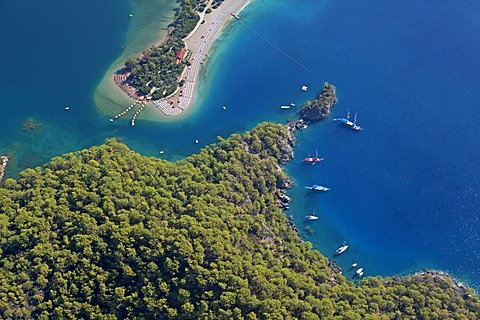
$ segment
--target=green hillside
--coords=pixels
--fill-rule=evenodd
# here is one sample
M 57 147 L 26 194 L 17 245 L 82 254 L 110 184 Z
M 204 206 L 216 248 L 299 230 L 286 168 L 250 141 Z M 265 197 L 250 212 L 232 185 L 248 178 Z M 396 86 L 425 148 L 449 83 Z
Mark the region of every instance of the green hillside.
M 291 138 L 285 126 L 263 123 L 245 135 L 235 135 L 177 163 L 141 156 L 115 140 L 108 140 L 106 144 L 56 158 L 42 168 L 26 169 L 18 180 L 6 179 L 0 191 L 0 319 L 15 319 L 306 319 L 480 319 L 480 302 L 473 292 L 457 286 L 450 278 L 437 275 L 401 278 L 366 278 L 357 285 L 331 270 L 326 259 L 290 227 L 285 214 L 277 208 L 277 202 L 288 180 L 278 163 L 292 158 Z

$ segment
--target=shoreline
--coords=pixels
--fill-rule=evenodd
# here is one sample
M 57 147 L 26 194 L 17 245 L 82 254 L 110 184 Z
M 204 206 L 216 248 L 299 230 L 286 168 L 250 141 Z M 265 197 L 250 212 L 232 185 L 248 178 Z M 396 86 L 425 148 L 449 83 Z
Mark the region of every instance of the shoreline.
M 307 129 L 311 122 L 320 122 L 329 117 L 329 109 L 336 104 L 337 100 L 335 87 L 327 82 L 325 82 L 321 93 L 318 99 L 323 102 L 324 95 L 330 85 L 333 89 L 333 99 L 329 100 L 334 102 L 328 108 L 328 113 L 317 121 L 305 120 L 300 114 L 298 119 L 290 119 L 287 123 L 282 125 L 288 130 L 289 145 L 291 149 L 290 157 L 281 159 L 278 166 L 279 170 L 286 174 L 287 177 L 282 186 L 278 188 L 278 194 L 275 200 L 276 205 L 285 215 L 287 219 L 287 224 L 290 229 L 297 233 L 302 242 L 309 241 L 301 233 L 298 227 L 293 220 L 293 215 L 288 215 L 289 206 L 293 195 L 288 193 L 288 189 L 295 185 L 294 178 L 286 172 L 285 164 L 294 160 L 295 156 L 294 149 L 297 142 L 297 131 L 301 131 Z M 365 278 L 381 277 L 384 282 L 389 283 L 391 278 L 395 281 L 404 280 L 409 277 L 416 279 L 424 279 L 430 277 L 437 280 L 452 281 L 447 285 L 460 295 L 470 295 L 470 289 L 476 296 L 477 292 L 473 286 L 466 281 L 462 281 L 456 276 L 446 271 L 435 269 L 421 269 L 411 270 L 400 275 L 390 275 L 384 276 L 376 275 L 366 276 Z M 328 259 L 328 267 L 335 273 L 343 274 L 342 268 L 338 265 L 336 261 L 318 248 L 312 243 L 313 247 Z M 354 278 L 344 275 L 348 280 L 357 282 L 364 278 Z
M 5 174 L 6 170 L 6 168 L 8 164 L 10 158 L 9 155 L 4 155 L 0 156 L 0 183 L 1 183 Z
M 195 92 L 199 84 L 199 78 L 202 68 L 209 58 L 214 43 L 218 37 L 234 19 L 239 19 L 238 15 L 252 0 L 244 0 L 234 3 L 235 0 L 226 0 L 220 7 L 208 14 L 201 12 L 200 19 L 193 31 L 184 39 L 186 50 L 190 52 L 189 60 L 192 65 L 185 68 L 182 73 L 180 79 L 185 81 L 183 87 L 178 87 L 174 93 L 167 97 L 150 102 L 154 105 L 167 117 L 174 117 L 182 115 L 192 105 Z
M 97 112 L 103 116 L 109 117 L 116 114 L 133 102 L 115 83 L 113 76 L 120 69 L 124 68 L 124 63 L 127 59 L 141 56 L 143 51 L 152 46 L 158 46 L 163 42 L 167 34 L 168 25 L 173 21 L 175 11 L 178 7 L 178 3 L 167 0 L 160 0 L 157 4 L 152 3 L 146 9 L 145 5 L 139 5 L 132 1 L 128 1 L 133 15 L 128 26 L 122 46 L 122 50 L 119 55 L 113 58 L 111 63 L 107 66 L 96 87 L 95 87 L 93 99 Z M 168 118 L 159 119 L 157 110 L 153 110 L 158 122 L 164 122 Z M 142 114 L 153 112 L 147 109 Z
M 183 86 L 179 87 L 170 96 L 154 101 L 144 102 L 146 105 L 156 107 L 151 111 L 146 108 L 153 117 L 146 117 L 151 121 L 157 122 L 172 121 L 174 116 L 176 121 L 179 115 L 183 115 L 192 104 L 194 99 L 194 93 L 198 86 L 202 67 L 206 63 L 213 46 L 219 35 L 234 19 L 238 19 L 238 13 L 246 7 L 252 0 L 225 0 L 221 6 L 208 13 L 203 12 L 199 14 L 200 18 L 193 31 L 184 39 L 185 47 L 189 54 L 188 59 L 192 65 L 184 68 L 178 80 L 184 82 Z M 141 101 L 133 94 L 131 88 L 117 81 L 120 79 L 116 71 L 113 75 L 109 74 L 108 84 L 111 90 L 122 93 L 121 104 L 128 110 L 128 106 Z M 116 116 L 108 113 L 109 116 L 114 116 L 114 120 L 126 113 L 119 110 L 115 110 L 122 112 Z M 114 65 L 119 67 L 119 58 L 116 63 L 112 64 L 110 71 Z M 137 113 L 140 118 L 145 119 L 144 114 Z M 165 34 L 162 39 L 164 41 L 167 35 Z M 207 3 L 211 6 L 211 0 Z
M 210 55 L 213 44 L 221 33 L 236 19 L 240 19 L 238 15 L 252 0 L 241 0 L 236 3 L 232 0 L 226 0 L 220 7 L 208 14 L 203 13 L 195 29 L 185 39 L 186 49 L 191 52 L 190 61 L 192 65 L 184 69 L 181 78 L 185 83 L 183 87 L 179 87 L 171 96 L 153 102 L 166 116 L 178 116 L 187 110 L 192 105 L 195 90 L 197 89 L 200 72 Z M 175 100 L 177 104 L 174 108 Z
M 156 111 L 157 108 L 148 108 L 146 109 L 151 109 L 152 110 L 147 110 L 151 112 Z M 190 104 L 190 109 L 189 107 L 186 111 L 188 112 L 183 112 L 182 115 L 185 115 L 183 114 L 188 113 L 189 109 L 190 111 L 192 106 Z M 145 118 L 145 111 L 148 111 L 146 110 L 142 113 L 143 118 Z M 196 83 L 195 84 L 195 90 L 199 84 L 198 82 Z M 178 116 L 174 117 L 171 118 L 178 119 Z M 151 119 L 151 121 L 154 121 L 154 119 Z M 200 70 L 202 68 L 199 68 L 199 72 Z M 198 73 L 197 75 L 197 80 L 198 78 Z M 220 32 L 223 30 L 218 31 Z M 222 27 L 225 28 L 225 27 L 226 26 Z M 214 42 L 213 40 L 212 44 Z
M 419 278 L 431 276 L 431 277 L 441 279 L 449 279 L 453 282 L 451 286 L 456 292 L 463 295 L 468 293 L 468 289 L 469 289 L 473 290 L 476 295 L 476 293 L 475 289 L 471 286 L 467 284 L 465 284 L 456 278 L 456 277 L 449 273 L 441 270 L 427 269 L 429 270 L 417 271 L 419 272 L 414 272 L 411 276 L 415 278 Z

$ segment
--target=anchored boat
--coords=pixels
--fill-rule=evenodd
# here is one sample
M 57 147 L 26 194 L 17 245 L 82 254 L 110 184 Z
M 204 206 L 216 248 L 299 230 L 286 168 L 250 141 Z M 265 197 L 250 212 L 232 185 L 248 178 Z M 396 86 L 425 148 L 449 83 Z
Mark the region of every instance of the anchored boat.
M 324 186 L 313 184 L 315 185 L 304 187 L 307 189 L 318 191 L 320 191 L 325 192 L 330 190 L 330 188 Z
M 318 215 L 317 217 L 314 211 L 312 214 L 308 215 L 305 216 L 305 219 L 310 221 L 314 221 L 319 219 Z
M 364 273 L 363 268 L 358 268 L 360 269 L 356 270 L 356 276 L 359 277 L 363 276 Z
M 335 251 L 336 255 L 337 255 L 341 254 L 347 250 L 349 246 L 346 244 L 344 244 Z
M 318 216 L 310 215 L 306 215 L 305 218 L 306 220 L 313 221 L 318 220 Z
M 337 118 L 333 120 L 335 121 L 339 121 L 346 126 L 355 131 L 359 131 L 364 129 L 363 128 L 356 124 L 357 118 L 357 114 L 356 112 L 354 118 L 353 122 L 349 120 L 350 118 L 350 111 L 347 112 L 347 117 L 345 118 Z
M 323 158 L 318 157 L 318 151 L 316 151 L 316 156 L 311 158 L 309 153 L 308 157 L 304 158 L 304 162 L 308 163 L 312 163 L 313 166 L 314 164 L 323 160 L 325 159 Z

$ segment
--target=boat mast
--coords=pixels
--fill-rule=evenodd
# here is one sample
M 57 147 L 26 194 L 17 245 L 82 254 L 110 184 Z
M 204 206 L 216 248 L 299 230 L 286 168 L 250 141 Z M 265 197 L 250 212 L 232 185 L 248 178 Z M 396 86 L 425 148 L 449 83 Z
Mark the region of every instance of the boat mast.
M 350 117 L 350 111 L 348 108 L 347 115 L 347 119 L 351 118 Z
M 353 120 L 354 125 L 356 125 L 357 117 L 357 113 L 355 113 L 354 118 L 354 122 Z

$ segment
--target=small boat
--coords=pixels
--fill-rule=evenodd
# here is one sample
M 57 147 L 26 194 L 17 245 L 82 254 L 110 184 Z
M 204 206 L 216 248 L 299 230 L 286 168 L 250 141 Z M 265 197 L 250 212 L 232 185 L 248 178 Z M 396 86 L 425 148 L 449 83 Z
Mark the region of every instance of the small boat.
M 297 106 L 296 105 L 296 104 L 292 102 L 290 105 L 293 107 Z
M 305 219 L 310 221 L 314 221 L 319 219 L 318 215 L 317 217 L 314 211 L 312 214 L 308 215 L 305 216 Z
M 164 154 L 164 151 L 163 150 L 158 153 L 160 154 Z
M 195 142 L 197 144 L 200 142 L 196 139 Z
M 65 110 L 69 110 L 71 108 L 69 106 L 65 106 L 64 109 Z
M 283 105 L 279 107 L 282 109 L 290 109 L 290 106 L 286 105 Z
M 313 184 L 315 185 L 304 187 L 307 189 L 313 190 L 316 191 L 320 191 L 325 192 L 330 190 L 330 188 L 324 186 Z
M 114 119 L 109 119 L 111 123 L 112 121 L 113 123 Z
M 133 14 L 129 14 L 130 19 L 132 16 L 133 18 Z
M 363 128 L 356 124 L 357 118 L 357 113 L 355 113 L 354 120 L 353 122 L 349 120 L 350 116 L 350 111 L 347 112 L 347 117 L 345 118 L 337 118 L 333 120 L 335 121 L 339 121 L 346 126 L 353 130 L 358 131 L 363 130 Z
M 304 158 L 304 162 L 307 163 L 312 163 L 313 166 L 314 164 L 323 160 L 325 159 L 323 158 L 318 157 L 318 151 L 316 151 L 316 156 L 311 158 L 309 153 L 308 157 Z
M 222 110 L 226 110 L 227 109 L 226 106 L 221 107 L 224 109 Z
M 345 244 L 344 245 L 340 247 L 335 251 L 336 255 L 337 255 L 341 254 L 347 250 L 349 246 Z
M 308 89 L 308 87 L 304 85 L 301 87 L 302 92 L 303 91 L 307 91 Z
M 356 276 L 359 277 L 363 276 L 364 273 L 363 268 L 358 268 L 360 269 L 356 270 Z
M 305 219 L 310 221 L 314 221 L 319 219 L 319 218 L 316 214 L 314 209 L 313 213 L 309 214 L 305 216 Z
M 354 263 L 350 266 L 353 268 L 357 267 L 359 265 L 356 263 Z

